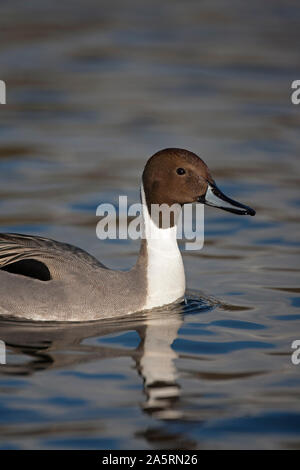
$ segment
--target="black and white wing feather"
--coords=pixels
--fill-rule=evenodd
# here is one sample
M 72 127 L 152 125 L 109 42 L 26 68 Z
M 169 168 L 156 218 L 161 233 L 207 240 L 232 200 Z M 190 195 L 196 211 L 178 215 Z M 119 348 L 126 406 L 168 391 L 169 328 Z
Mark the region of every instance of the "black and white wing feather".
M 59 277 L 66 271 L 74 269 L 88 269 L 107 268 L 95 258 L 83 250 L 72 245 L 55 241 L 50 239 L 36 236 L 8 233 L 0 234 L 0 269 L 7 270 L 11 270 L 13 265 L 18 267 L 26 260 L 34 260 L 44 264 L 48 269 L 52 278 L 57 277 L 55 273 L 60 273 Z M 31 269 L 35 269 L 35 264 L 31 262 Z M 16 270 L 11 272 L 19 273 Z

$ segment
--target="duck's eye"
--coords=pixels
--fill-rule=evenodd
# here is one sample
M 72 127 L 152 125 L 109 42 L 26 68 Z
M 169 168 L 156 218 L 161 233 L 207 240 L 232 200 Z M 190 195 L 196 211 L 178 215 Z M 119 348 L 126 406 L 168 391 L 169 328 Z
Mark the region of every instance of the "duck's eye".
M 186 172 L 184 168 L 177 168 L 177 170 L 176 171 L 178 175 L 184 175 Z

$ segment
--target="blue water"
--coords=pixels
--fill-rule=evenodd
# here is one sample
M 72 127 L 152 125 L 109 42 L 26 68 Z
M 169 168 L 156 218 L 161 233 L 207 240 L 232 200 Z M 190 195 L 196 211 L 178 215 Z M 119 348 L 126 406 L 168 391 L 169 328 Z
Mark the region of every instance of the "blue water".
M 300 365 L 292 364 L 293 340 L 300 340 L 299 233 L 299 141 L 300 107 L 291 104 L 291 82 L 299 77 L 299 32 L 300 6 L 295 2 L 243 2 L 238 0 L 183 3 L 178 0 L 114 1 L 78 0 L 71 9 L 68 1 L 20 2 L 13 0 L 0 4 L 0 78 L 7 83 L 7 105 L 0 107 L 0 230 L 39 234 L 80 246 L 111 267 L 124 269 L 134 264 L 140 243 L 126 240 L 100 241 L 96 238 L 96 208 L 101 201 L 116 204 L 119 194 L 127 194 L 130 202 L 137 202 L 140 175 L 147 158 L 159 149 L 170 146 L 185 147 L 198 153 L 207 162 L 218 185 L 230 196 L 257 209 L 256 218 L 240 217 L 205 207 L 205 242 L 202 250 L 183 252 L 188 287 L 186 304 L 116 320 L 84 324 L 44 325 L 1 320 L 0 339 L 7 344 L 7 365 L 0 365 L 0 449 L 165 449 L 300 448 Z

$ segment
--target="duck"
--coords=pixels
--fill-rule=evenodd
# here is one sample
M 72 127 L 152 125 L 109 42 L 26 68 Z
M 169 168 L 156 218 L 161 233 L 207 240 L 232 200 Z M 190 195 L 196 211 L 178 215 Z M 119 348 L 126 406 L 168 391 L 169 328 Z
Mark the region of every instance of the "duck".
M 10 233 L 0 233 L 0 316 L 8 316 L 17 319 L 41 322 L 86 322 L 128 315 L 170 305 L 183 300 L 186 288 L 185 273 L 182 257 L 177 241 L 177 225 L 181 209 L 185 204 L 196 203 L 210 206 L 239 215 L 255 216 L 255 210 L 228 197 L 218 188 L 207 165 L 196 153 L 181 148 L 167 148 L 157 152 L 149 158 L 144 168 L 140 188 L 142 208 L 143 231 L 144 235 L 141 239 L 138 257 L 134 266 L 128 271 L 111 269 L 84 250 L 69 244 L 38 236 Z M 174 205 L 177 209 L 167 222 L 152 216 L 151 208 L 164 204 L 170 207 Z

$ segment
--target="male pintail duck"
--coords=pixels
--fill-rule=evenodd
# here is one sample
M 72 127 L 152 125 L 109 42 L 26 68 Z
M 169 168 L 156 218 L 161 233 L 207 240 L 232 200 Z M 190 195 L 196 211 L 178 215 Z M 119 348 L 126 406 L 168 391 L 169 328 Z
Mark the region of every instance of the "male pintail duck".
M 241 215 L 256 215 L 254 210 L 227 197 L 218 188 L 206 164 L 195 154 L 184 149 L 170 148 L 159 151 L 148 160 L 143 172 L 141 186 L 141 195 L 145 236 L 142 240 L 139 255 L 135 266 L 127 272 L 109 269 L 92 256 L 83 250 L 68 244 L 36 236 L 16 234 L 0 234 L 0 315 L 37 321 L 88 321 L 119 316 L 163 306 L 181 300 L 185 291 L 185 277 L 182 259 L 177 243 L 176 230 L 176 217 L 171 218 L 168 226 L 163 226 L 161 221 L 154 220 L 151 216 L 151 204 L 181 205 L 196 202 L 216 207 Z M 155 236 L 149 237 L 150 230 L 155 232 Z

